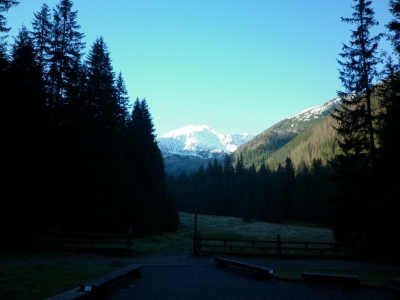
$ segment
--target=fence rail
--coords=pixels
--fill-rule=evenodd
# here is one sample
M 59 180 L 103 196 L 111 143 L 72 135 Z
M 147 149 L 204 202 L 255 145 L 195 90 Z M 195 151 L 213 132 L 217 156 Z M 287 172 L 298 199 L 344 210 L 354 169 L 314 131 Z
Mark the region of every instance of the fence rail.
M 0 244 L 11 247 L 41 248 L 48 248 L 59 249 L 72 248 L 89 249 L 93 250 L 98 249 L 118 250 L 123 251 L 128 254 L 131 250 L 133 243 L 133 238 L 132 229 L 128 229 L 128 234 L 110 234 L 83 232 L 67 231 L 60 230 L 60 226 L 58 225 L 54 230 L 50 230 L 23 228 L 8 228 L 4 229 L 2 239 L 0 240 Z
M 367 254 L 366 248 L 356 244 L 343 244 L 331 242 L 298 242 L 282 241 L 278 233 L 276 240 L 245 240 L 222 238 L 212 238 L 202 237 L 201 234 L 197 234 L 195 242 L 194 254 L 204 253 L 213 254 L 247 255 L 252 256 L 270 256 L 282 258 L 285 257 L 318 257 L 329 258 L 333 257 L 342 258 L 349 257 L 353 258 L 362 257 Z

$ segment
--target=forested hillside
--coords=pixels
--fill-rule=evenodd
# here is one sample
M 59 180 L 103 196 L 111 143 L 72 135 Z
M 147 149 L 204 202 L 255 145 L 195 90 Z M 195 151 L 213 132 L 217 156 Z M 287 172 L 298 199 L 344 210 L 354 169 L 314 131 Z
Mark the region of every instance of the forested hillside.
M 7 46 L 5 38 L 1 38 L 0 57 L 0 110 L 2 151 L 0 181 L 2 193 L 2 206 L 0 218 L 3 226 L 36 227 L 54 229 L 57 223 L 65 230 L 90 230 L 106 232 L 126 232 L 130 226 L 136 234 L 155 233 L 177 229 L 178 217 L 172 198 L 167 198 L 163 160 L 155 139 L 153 123 L 146 99 L 135 101 L 132 108 L 129 104 L 129 98 L 121 72 L 114 72 L 106 42 L 100 35 L 87 50 L 83 41 L 84 34 L 77 22 L 77 11 L 73 11 L 73 3 L 69 0 L 61 0 L 56 7 L 51 8 L 45 4 L 33 15 L 32 30 L 22 26 L 11 47 Z M 0 32 L 7 33 L 5 12 L 19 2 L 0 0 Z
M 341 104 L 340 98 L 336 97 L 319 106 L 308 108 L 290 118 L 287 118 L 275 124 L 254 138 L 252 141 L 241 146 L 232 156 L 234 161 L 241 155 L 243 156 L 244 164 L 247 168 L 253 165 L 258 169 L 264 161 L 268 161 L 272 168 L 276 168 L 279 163 L 283 164 L 286 158 L 290 157 L 296 167 L 303 161 L 310 166 L 314 158 L 321 158 L 324 163 L 334 155 L 335 151 L 334 131 L 332 126 L 327 123 L 319 124 L 328 121 L 324 120 Z M 333 125 L 332 118 L 328 122 Z
M 333 119 L 329 116 L 328 118 L 322 119 L 316 124 L 307 129 L 270 156 L 267 161 L 270 165 L 275 166 L 284 163 L 287 157 L 290 157 L 295 167 L 299 167 L 304 162 L 307 166 L 311 166 L 315 158 L 320 159 L 324 165 L 337 154 L 338 148 L 336 140 L 336 134 L 333 128 Z
M 253 165 L 258 168 L 268 159 L 276 152 L 293 139 L 301 132 L 299 129 L 275 130 L 268 129 L 263 132 L 255 137 L 250 141 L 237 149 L 232 155 L 233 161 L 237 161 L 240 155 L 242 155 L 244 166 L 247 168 Z

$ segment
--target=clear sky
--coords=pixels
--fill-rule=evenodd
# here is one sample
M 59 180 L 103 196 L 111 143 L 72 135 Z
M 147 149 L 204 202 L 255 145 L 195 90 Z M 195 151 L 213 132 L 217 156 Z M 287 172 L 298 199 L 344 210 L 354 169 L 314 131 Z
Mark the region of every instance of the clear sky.
M 341 22 L 341 17 L 351 17 L 353 0 L 144 0 L 74 0 L 73 10 L 78 10 L 77 21 L 86 37 L 87 52 L 97 37 L 103 36 L 111 55 L 115 73 L 122 71 L 131 100 L 146 98 L 158 137 L 170 131 L 188 125 L 207 125 L 222 134 L 241 133 L 258 134 L 284 118 L 290 117 L 306 108 L 320 105 L 336 96 L 336 91 L 342 89 L 338 74 L 337 58 L 343 43 L 349 43 L 352 26 Z M 55 8 L 59 0 L 20 0 L 20 5 L 12 8 L 5 15 L 11 28 L 10 36 L 15 36 L 23 23 L 30 29 L 33 13 L 39 11 L 44 2 Z M 389 0 L 374 0 L 373 5 L 381 32 L 391 18 L 388 8 Z M 381 47 L 391 50 L 386 41 Z

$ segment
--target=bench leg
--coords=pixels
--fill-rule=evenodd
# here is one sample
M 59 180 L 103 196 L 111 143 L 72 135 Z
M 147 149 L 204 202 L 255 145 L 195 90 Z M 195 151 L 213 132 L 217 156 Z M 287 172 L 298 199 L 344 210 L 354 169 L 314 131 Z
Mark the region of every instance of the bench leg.
M 88 294 L 88 299 L 99 300 L 105 300 L 107 299 L 106 294 L 106 288 L 104 287 L 99 287 L 95 289 Z

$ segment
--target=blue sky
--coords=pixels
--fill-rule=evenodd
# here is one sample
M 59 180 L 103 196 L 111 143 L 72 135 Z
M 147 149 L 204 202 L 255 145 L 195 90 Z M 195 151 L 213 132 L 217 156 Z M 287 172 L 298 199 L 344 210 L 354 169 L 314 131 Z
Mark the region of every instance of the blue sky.
M 147 0 L 75 0 L 73 10 L 78 10 L 78 22 L 86 36 L 87 52 L 97 37 L 103 36 L 111 55 L 115 73 L 122 72 L 132 101 L 137 97 L 146 98 L 158 137 L 170 131 L 188 125 L 206 125 L 223 134 L 242 133 L 258 134 L 282 119 L 292 116 L 306 108 L 319 105 L 336 96 L 336 91 L 342 89 L 338 74 L 337 58 L 343 43 L 349 43 L 352 26 L 341 22 L 341 17 L 351 17 L 353 0 L 148 0 Z M 55 8 L 59 0 L 19 0 L 20 4 L 5 14 L 12 29 L 9 34 L 14 37 L 23 23 L 30 29 L 33 13 L 39 11 L 44 2 Z M 380 22 L 380 31 L 384 31 L 384 26 L 391 18 L 388 8 L 388 0 L 374 0 L 373 5 L 376 19 Z M 381 48 L 391 50 L 386 41 Z

